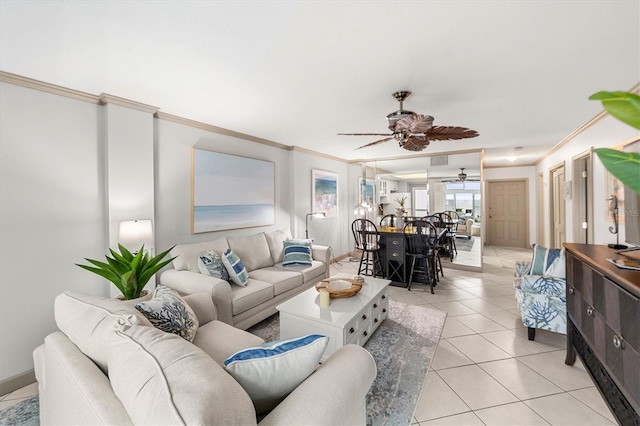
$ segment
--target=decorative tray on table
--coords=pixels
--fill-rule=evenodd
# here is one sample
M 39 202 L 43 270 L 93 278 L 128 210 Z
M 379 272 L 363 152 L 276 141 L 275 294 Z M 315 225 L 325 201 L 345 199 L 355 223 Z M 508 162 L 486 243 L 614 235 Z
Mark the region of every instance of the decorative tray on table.
M 347 298 L 355 295 L 362 289 L 362 282 L 355 279 L 343 278 L 329 278 L 324 280 L 323 280 L 316 284 L 316 290 L 325 289 L 328 291 L 331 298 Z

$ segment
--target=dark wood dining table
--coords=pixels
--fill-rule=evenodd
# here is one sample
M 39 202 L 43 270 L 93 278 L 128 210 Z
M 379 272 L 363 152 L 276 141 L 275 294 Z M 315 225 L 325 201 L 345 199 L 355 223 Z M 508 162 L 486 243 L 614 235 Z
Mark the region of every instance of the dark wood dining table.
M 390 227 L 382 227 L 377 230 L 380 237 L 380 260 L 386 278 L 392 281 L 392 286 L 407 287 L 409 278 L 408 267 L 410 263 L 407 258 L 405 247 L 405 239 L 403 229 Z M 429 277 L 422 275 L 418 275 L 414 277 L 414 282 L 419 282 L 428 284 Z M 438 234 L 437 239 L 441 239 L 448 230 L 448 228 L 438 228 Z

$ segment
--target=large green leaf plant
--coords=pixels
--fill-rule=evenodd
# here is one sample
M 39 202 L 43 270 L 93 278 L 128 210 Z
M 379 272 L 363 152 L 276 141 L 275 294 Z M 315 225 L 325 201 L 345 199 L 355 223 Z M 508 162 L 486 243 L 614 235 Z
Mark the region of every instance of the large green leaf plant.
M 608 148 L 599 148 L 594 150 L 602 162 L 605 168 L 625 185 L 633 189 L 636 193 L 640 194 L 640 154 L 633 152 L 624 152 Z M 639 130 L 640 130 L 640 96 L 631 93 L 618 91 L 614 92 L 601 91 L 590 96 L 589 100 L 597 100 L 601 101 L 604 108 L 613 116 Z
M 151 258 L 149 253 L 145 252 L 144 245 L 135 255 L 120 244 L 118 246 L 120 253 L 112 249 L 110 251 L 112 257 L 106 256 L 107 263 L 96 260 L 85 258 L 85 260 L 95 266 L 76 264 L 77 266 L 101 276 L 112 282 L 121 292 L 125 300 L 138 298 L 143 289 L 154 274 L 175 259 L 175 256 L 165 261 L 161 261 L 170 251 L 173 247 Z

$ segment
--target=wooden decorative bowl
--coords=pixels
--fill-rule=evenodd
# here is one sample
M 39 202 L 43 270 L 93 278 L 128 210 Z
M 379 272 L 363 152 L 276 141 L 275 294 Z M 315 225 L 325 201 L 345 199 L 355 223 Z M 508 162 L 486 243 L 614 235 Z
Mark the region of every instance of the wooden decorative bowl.
M 362 284 L 354 279 L 342 278 L 330 278 L 321 281 L 315 285 L 316 290 L 325 289 L 328 291 L 331 298 L 346 298 L 351 297 L 357 294 L 362 288 Z M 339 281 L 346 281 L 351 283 L 351 287 L 346 289 L 330 289 L 328 284 L 332 281 Z

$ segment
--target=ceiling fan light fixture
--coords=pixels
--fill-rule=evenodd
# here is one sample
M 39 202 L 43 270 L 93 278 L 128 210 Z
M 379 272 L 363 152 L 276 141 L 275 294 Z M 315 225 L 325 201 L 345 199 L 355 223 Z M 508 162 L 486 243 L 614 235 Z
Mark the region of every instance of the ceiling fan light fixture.
M 513 163 L 519 158 L 515 155 L 513 155 L 508 157 L 507 156 L 507 161 L 511 163 Z
M 464 168 L 461 168 L 461 173 L 458 174 L 458 177 L 461 182 L 464 182 L 466 179 L 468 174 L 464 173 Z

